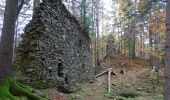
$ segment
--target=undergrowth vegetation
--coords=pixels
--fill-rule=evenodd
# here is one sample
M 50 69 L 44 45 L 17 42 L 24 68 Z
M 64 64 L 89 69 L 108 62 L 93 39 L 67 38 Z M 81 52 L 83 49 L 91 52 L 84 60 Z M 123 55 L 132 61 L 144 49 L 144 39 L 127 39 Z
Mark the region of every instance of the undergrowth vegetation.
M 153 77 L 149 76 L 144 79 L 140 80 L 133 80 L 129 78 L 128 79 L 124 81 L 119 84 L 118 85 L 118 86 L 112 88 L 112 92 L 110 93 L 105 93 L 104 95 L 111 99 L 118 100 L 162 100 L 163 98 L 163 94 L 162 96 L 163 90 L 163 81 L 159 79 L 155 79 L 155 77 Z
M 77 89 L 75 93 L 69 95 L 70 100 L 162 100 L 163 98 L 163 76 L 161 73 L 157 73 L 153 74 L 147 69 L 145 67 L 142 71 L 142 69 L 133 71 L 133 73 L 135 76 L 135 78 L 127 75 L 123 75 L 124 79 L 121 81 L 117 82 L 113 84 L 112 85 L 111 93 L 108 93 L 107 90 L 107 81 L 104 83 L 100 85 L 96 83 L 95 85 L 91 86 L 77 85 Z M 95 88 L 92 87 L 95 86 Z M 78 98 L 80 99 L 75 99 Z

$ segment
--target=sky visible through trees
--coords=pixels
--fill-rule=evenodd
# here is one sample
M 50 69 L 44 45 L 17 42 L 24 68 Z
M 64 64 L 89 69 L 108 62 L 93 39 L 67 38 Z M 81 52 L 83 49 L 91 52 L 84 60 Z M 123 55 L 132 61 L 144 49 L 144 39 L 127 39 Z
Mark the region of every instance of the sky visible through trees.
M 19 19 L 18 20 L 19 23 L 18 24 L 22 23 L 21 24 L 19 29 L 18 27 L 18 31 L 20 34 L 23 33 L 24 28 L 27 23 L 31 20 L 32 14 L 33 4 L 33 0 L 31 0 L 28 5 L 25 5 L 22 11 Z M 111 11 L 112 9 L 112 7 L 111 0 L 100 0 L 103 2 L 105 10 L 104 11 L 105 14 Z M 3 14 L 5 9 L 4 10 L 5 6 L 5 1 L 1 0 L 0 3 L 1 10 L 0 17 L 1 18 L 0 27 L 2 29 L 3 18 Z M 102 29 L 100 24 L 100 34 L 102 30 Z M 109 14 L 110 17 L 113 15 Z M 114 5 L 117 7 L 118 7 L 118 5 Z M 108 19 L 105 19 L 106 22 Z M 110 22 L 111 24 L 111 21 Z

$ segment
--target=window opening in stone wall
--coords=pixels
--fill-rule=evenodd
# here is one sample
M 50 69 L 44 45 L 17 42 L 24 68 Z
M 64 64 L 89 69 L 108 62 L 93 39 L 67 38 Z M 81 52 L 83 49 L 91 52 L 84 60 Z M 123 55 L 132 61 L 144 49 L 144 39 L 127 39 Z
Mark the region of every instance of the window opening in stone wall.
M 85 73 L 85 65 L 84 63 L 81 67 L 83 73 Z
M 81 47 L 82 45 L 82 40 L 79 40 L 78 42 L 78 46 Z
M 85 64 L 83 64 L 82 66 L 83 70 L 85 68 Z
M 52 67 L 49 67 L 48 69 L 49 77 L 52 77 Z
M 80 39 L 76 41 L 75 45 L 79 47 L 83 46 L 82 45 L 82 40 Z

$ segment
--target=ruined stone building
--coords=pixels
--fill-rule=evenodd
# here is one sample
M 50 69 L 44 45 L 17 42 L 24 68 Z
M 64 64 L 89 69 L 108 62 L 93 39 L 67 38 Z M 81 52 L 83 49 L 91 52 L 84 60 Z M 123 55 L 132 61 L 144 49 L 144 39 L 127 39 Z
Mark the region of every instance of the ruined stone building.
M 39 82 L 45 84 L 53 83 L 57 86 L 61 88 L 66 91 L 71 91 L 73 86 L 78 82 L 87 82 L 92 79 L 93 79 L 94 69 L 92 65 L 92 61 L 90 49 L 90 39 L 86 31 L 84 31 L 77 20 L 69 12 L 62 3 L 61 0 L 43 0 L 32 19 L 25 29 L 25 33 L 22 36 L 22 40 L 18 47 L 16 51 L 17 52 L 16 63 L 19 67 L 23 75 L 27 77 L 27 81 L 30 83 Z

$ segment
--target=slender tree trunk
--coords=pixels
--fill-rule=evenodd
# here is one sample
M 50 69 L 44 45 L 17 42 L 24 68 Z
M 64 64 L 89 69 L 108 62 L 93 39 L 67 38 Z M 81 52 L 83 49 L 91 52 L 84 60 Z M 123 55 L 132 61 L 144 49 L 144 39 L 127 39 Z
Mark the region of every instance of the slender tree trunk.
M 134 27 L 132 27 L 133 25 L 134 24 L 130 25 L 129 32 L 130 32 L 129 39 L 129 56 L 133 58 L 135 55 L 134 54 L 135 50 L 134 41 L 134 30 L 133 32 Z
M 142 33 L 140 35 L 140 39 L 139 46 L 140 44 L 139 49 L 139 57 L 143 58 L 143 37 L 144 29 L 143 31 L 144 28 L 142 26 Z
M 120 48 L 120 53 L 123 54 L 123 31 L 121 30 L 120 36 L 121 35 Z
M 95 42 L 94 46 L 95 44 L 94 49 L 94 64 L 96 69 L 97 67 L 97 63 L 96 50 L 97 46 L 96 48 L 96 38 L 95 25 L 95 16 L 94 3 L 95 5 L 94 0 L 92 0 L 92 33 L 95 34 Z
M 33 17 L 37 8 L 38 6 L 39 8 L 40 0 L 34 0 L 33 5 Z
M 153 63 L 153 41 L 152 43 L 153 39 L 153 33 L 150 28 L 153 26 L 149 24 L 149 41 L 150 51 L 149 58 L 150 66 L 152 69 Z M 150 19 L 152 17 L 151 12 L 152 14 L 152 9 L 151 11 L 150 9 L 149 14 Z M 150 21 L 149 18 L 148 21 Z
M 167 8 L 166 12 L 167 10 L 166 19 L 167 30 L 166 35 L 166 47 L 165 52 L 166 50 L 165 66 L 165 77 L 164 92 L 164 100 L 170 100 L 170 0 L 167 0 L 167 6 L 166 10 Z
M 136 24 L 137 21 L 135 20 L 137 20 L 136 17 L 137 3 L 137 1 L 135 0 L 135 9 L 134 22 L 131 24 L 133 24 L 132 37 L 132 58 L 136 57 L 136 42 L 135 44 L 136 40 L 136 32 L 138 31 L 135 30 Z
M 11 75 L 12 69 L 12 65 L 13 49 L 14 38 L 15 30 L 15 24 L 17 15 L 18 1 L 19 0 L 6 0 L 5 12 L 4 17 L 2 33 L 1 41 L 0 60 L 0 83 L 2 82 L 3 78 L 9 75 Z
M 118 43 L 119 47 L 118 45 L 119 48 L 118 51 L 120 54 L 121 48 L 121 41 L 120 30 L 121 32 L 120 27 L 118 23 L 118 29 L 117 27 L 118 31 L 118 38 L 119 38 Z
M 153 53 L 152 55 L 153 51 L 153 47 L 152 44 L 153 46 L 152 39 L 153 41 L 152 36 L 153 38 L 152 34 L 153 35 L 151 30 L 149 28 L 149 40 L 150 52 L 149 58 L 150 62 L 150 67 L 154 66 L 153 65 Z
M 14 61 L 16 57 L 15 50 L 17 46 L 18 40 L 18 29 L 17 31 L 18 27 L 18 23 L 19 23 L 17 18 L 16 22 L 15 31 L 14 40 L 14 44 L 13 49 L 14 47 L 13 52 L 13 61 Z
M 104 29 L 104 11 L 103 13 L 104 9 L 102 6 L 102 13 L 101 11 L 102 17 L 101 22 L 102 20 L 101 26 L 102 24 L 102 31 L 101 36 L 103 39 Z M 104 56 L 104 46 L 102 44 L 101 49 L 101 58 L 105 57 Z M 103 0 L 102 1 L 103 3 Z
M 99 4 L 100 0 L 96 0 L 96 6 L 95 4 L 96 10 L 96 31 L 97 35 L 96 33 L 97 42 L 97 46 L 96 50 L 97 56 L 96 54 L 97 58 L 97 63 L 99 66 L 99 47 L 100 49 L 99 44 Z
M 86 0 L 83 0 L 83 27 L 86 28 L 86 8 L 87 10 L 86 4 Z
M 72 5 L 71 9 L 72 7 L 72 12 L 74 16 L 75 14 L 75 1 L 73 0 L 71 1 Z
M 136 40 L 136 35 L 135 31 L 136 33 L 135 29 L 132 33 L 132 58 L 136 57 L 136 50 L 135 52 L 136 48 L 136 42 L 135 44 Z

